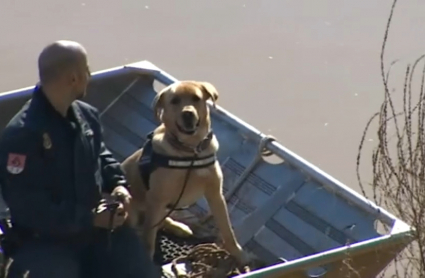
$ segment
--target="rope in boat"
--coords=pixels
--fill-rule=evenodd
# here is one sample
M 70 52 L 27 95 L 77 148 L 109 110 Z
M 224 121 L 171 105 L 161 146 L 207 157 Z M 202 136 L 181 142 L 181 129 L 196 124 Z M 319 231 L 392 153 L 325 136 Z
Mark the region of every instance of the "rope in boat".
M 242 268 L 238 267 L 237 260 L 233 257 L 225 250 L 219 247 L 215 243 L 209 244 L 201 244 L 196 246 L 185 256 L 181 256 L 173 260 L 171 268 L 174 274 L 178 278 L 214 278 L 233 277 L 241 274 L 250 272 L 250 268 L 246 266 Z M 183 273 L 178 269 L 177 264 L 184 263 L 186 267 L 186 271 Z

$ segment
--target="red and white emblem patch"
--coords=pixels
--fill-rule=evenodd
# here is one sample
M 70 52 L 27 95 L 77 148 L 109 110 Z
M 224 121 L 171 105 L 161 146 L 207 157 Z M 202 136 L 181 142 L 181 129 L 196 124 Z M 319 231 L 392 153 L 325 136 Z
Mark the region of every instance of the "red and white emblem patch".
M 10 153 L 8 157 L 7 168 L 8 172 L 12 174 L 19 174 L 24 170 L 25 166 L 26 159 L 26 155 L 22 155 L 13 153 Z

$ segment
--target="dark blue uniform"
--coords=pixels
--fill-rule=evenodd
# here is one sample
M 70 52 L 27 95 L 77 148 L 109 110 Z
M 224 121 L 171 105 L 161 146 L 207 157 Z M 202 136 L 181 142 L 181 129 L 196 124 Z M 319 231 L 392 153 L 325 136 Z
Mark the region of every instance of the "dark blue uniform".
M 25 240 L 13 256 L 13 262 L 9 270 L 9 277 L 22 277 L 22 272 L 29 271 L 31 277 L 84 277 L 159 277 L 157 270 L 149 260 L 141 243 L 135 232 L 125 225 L 115 230 L 111 238 L 111 248 L 107 250 L 108 240 L 107 231 L 93 228 L 93 212 L 101 199 L 101 192 L 110 192 L 118 185 L 127 186 L 126 180 L 118 162 L 114 159 L 103 143 L 101 127 L 97 110 L 85 103 L 78 101 L 73 102 L 66 118 L 60 115 L 49 102 L 40 88 L 36 87 L 32 98 L 9 123 L 4 130 L 0 143 L 0 182 L 4 199 L 9 207 L 14 230 L 19 232 Z

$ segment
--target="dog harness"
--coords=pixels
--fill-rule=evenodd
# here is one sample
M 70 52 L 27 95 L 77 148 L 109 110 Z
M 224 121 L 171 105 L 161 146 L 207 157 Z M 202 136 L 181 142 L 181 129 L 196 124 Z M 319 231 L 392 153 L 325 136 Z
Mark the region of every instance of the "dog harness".
M 197 157 L 197 153 L 199 153 L 206 149 L 210 144 L 213 137 L 213 133 L 211 130 L 196 148 L 190 148 L 181 144 L 176 138 L 174 144 L 178 144 L 186 150 L 193 152 L 194 156 L 190 157 L 178 157 L 168 156 L 154 152 L 152 144 L 153 132 L 151 132 L 147 135 L 147 139 L 143 146 L 143 151 L 138 163 L 140 174 L 143 181 L 148 190 L 150 187 L 149 182 L 150 176 L 158 167 L 177 169 L 195 169 L 204 168 L 213 165 L 216 161 L 216 155 L 215 153 L 211 155 L 203 157 Z

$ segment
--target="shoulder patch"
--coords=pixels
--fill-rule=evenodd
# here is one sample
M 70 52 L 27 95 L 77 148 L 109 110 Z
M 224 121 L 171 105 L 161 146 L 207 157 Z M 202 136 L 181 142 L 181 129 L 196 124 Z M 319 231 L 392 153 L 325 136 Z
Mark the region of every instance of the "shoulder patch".
M 9 153 L 8 157 L 7 168 L 8 172 L 12 174 L 19 174 L 24 170 L 25 166 L 26 159 L 26 155 L 24 155 L 13 153 Z

